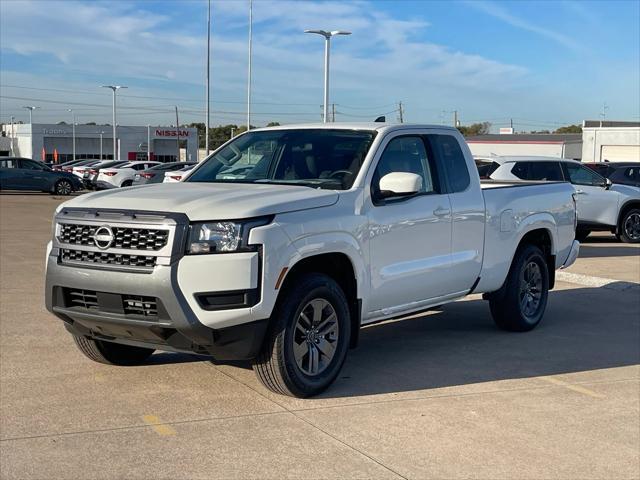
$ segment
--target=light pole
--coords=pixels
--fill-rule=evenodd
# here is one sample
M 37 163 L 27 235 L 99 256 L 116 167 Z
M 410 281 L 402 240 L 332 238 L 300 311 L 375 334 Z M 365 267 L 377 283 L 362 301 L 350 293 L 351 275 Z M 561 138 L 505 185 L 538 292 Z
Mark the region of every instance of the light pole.
M 10 117 L 11 125 L 11 137 L 10 148 L 10 152 L 12 156 L 15 155 L 14 148 L 14 139 L 15 135 L 14 128 L 14 123 L 15 117 L 13 116 Z
M 211 0 L 208 0 L 207 30 L 207 61 L 206 84 L 206 109 L 205 136 L 205 144 L 206 156 L 208 156 L 210 152 L 209 139 L 210 117 L 210 43 L 211 21 Z
M 72 117 L 72 160 L 75 161 L 76 159 L 76 141 L 75 128 L 76 120 L 74 112 L 73 114 L 73 109 L 67 109 L 67 111 L 71 113 Z
M 41 107 L 35 106 L 24 106 L 22 107 L 28 110 L 29 110 L 29 122 L 31 126 L 32 124 L 32 111 Z
M 112 85 L 103 85 L 102 88 L 108 88 L 112 90 L 113 96 L 112 116 L 113 128 L 113 160 L 117 160 L 116 156 L 117 154 L 117 142 L 116 111 L 116 91 L 122 88 L 127 88 L 126 86 Z
M 147 125 L 147 160 L 150 161 L 151 161 L 151 152 L 150 129 L 150 125 Z
M 101 131 L 100 134 L 100 160 L 103 160 L 103 137 L 104 131 Z
M 330 46 L 331 37 L 338 35 L 350 35 L 352 32 L 337 30 L 332 31 L 316 30 L 306 30 L 303 32 L 321 35 L 325 38 L 325 47 L 324 70 L 324 94 L 323 117 L 324 124 L 328 122 L 329 96 L 329 68 Z
M 252 71 L 252 0 L 249 0 L 249 45 L 248 56 L 249 54 L 248 63 L 248 72 L 247 95 L 247 131 L 249 131 L 251 127 L 251 93 Z

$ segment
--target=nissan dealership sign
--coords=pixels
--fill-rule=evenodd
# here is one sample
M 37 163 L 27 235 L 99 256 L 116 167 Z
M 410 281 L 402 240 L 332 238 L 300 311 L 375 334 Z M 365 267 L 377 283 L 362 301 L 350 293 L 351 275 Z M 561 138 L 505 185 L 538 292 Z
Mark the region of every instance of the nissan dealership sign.
M 179 135 L 181 137 L 189 137 L 190 133 L 189 131 L 185 130 L 176 131 L 175 129 L 156 129 L 155 132 L 155 136 L 158 137 L 175 137 Z

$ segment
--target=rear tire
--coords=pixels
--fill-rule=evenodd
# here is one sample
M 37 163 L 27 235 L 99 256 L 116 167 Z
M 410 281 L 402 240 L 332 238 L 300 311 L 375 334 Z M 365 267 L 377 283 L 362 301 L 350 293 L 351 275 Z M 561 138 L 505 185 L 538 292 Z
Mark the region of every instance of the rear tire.
M 640 209 L 633 208 L 627 211 L 622 219 L 620 226 L 620 231 L 619 236 L 620 240 L 626 243 L 640 243 Z
M 583 242 L 588 238 L 592 231 L 588 230 L 577 230 L 576 232 L 575 239 L 582 243 Z
M 337 283 L 328 276 L 320 274 L 306 274 L 297 278 L 283 295 L 283 299 L 275 309 L 272 323 L 260 353 L 253 361 L 253 369 L 261 383 L 268 389 L 276 393 L 303 398 L 319 394 L 323 391 L 335 380 L 346 358 L 351 331 L 351 323 L 349 307 L 345 294 Z
M 490 296 L 490 308 L 494 321 L 498 327 L 504 330 L 518 332 L 523 332 L 531 330 L 539 324 L 543 317 L 548 299 L 549 277 L 547 262 L 542 252 L 538 247 L 531 245 L 526 245 L 519 248 L 513 261 L 506 280 L 500 291 L 496 292 Z
M 125 180 L 121 185 L 121 187 L 128 187 L 132 186 L 133 182 L 132 180 Z
M 81 336 L 74 335 L 73 337 L 77 347 L 86 357 L 96 362 L 111 365 L 130 366 L 139 365 L 143 363 L 152 355 L 155 350 L 146 348 L 125 345 L 102 341 Z
M 69 195 L 74 191 L 73 186 L 70 181 L 65 179 L 61 179 L 56 182 L 53 193 L 57 195 L 61 195 L 64 196 Z

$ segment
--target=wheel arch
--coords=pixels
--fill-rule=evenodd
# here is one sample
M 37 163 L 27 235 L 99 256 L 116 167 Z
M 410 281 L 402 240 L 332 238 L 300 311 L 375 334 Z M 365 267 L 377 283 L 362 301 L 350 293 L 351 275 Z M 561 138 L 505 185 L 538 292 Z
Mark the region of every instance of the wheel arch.
M 550 230 L 544 226 L 527 231 L 521 238 L 516 251 L 517 251 L 527 245 L 533 245 L 539 248 L 543 253 L 547 261 L 549 280 L 549 290 L 553 289 L 555 285 L 556 258 L 553 241 L 553 236 Z
M 347 298 L 349 306 L 351 321 L 351 332 L 350 345 L 353 349 L 357 345 L 361 320 L 361 300 L 358 296 L 357 268 L 350 256 L 342 252 L 323 252 L 303 257 L 286 270 L 285 275 L 279 286 L 279 291 L 276 303 L 284 296 L 291 285 L 295 283 L 296 279 L 307 273 L 320 273 L 328 276 L 338 283 Z
M 628 211 L 634 208 L 640 208 L 640 200 L 633 199 L 625 202 L 620 209 L 616 226 L 616 234 L 620 234 L 622 230 L 622 222 L 624 218 Z

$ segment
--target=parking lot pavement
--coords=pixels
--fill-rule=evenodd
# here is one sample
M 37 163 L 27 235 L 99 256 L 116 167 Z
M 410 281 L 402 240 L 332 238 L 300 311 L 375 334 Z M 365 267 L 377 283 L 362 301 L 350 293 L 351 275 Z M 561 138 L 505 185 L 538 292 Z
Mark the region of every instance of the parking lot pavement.
M 360 348 L 351 351 L 337 383 L 319 398 L 300 400 L 269 394 L 259 385 L 248 365 L 217 364 L 198 356 L 162 353 L 152 356 L 148 366 L 112 367 L 90 362 L 79 353 L 61 324 L 43 308 L 44 249 L 50 235 L 52 213 L 61 200 L 47 195 L 0 195 L 0 478 L 7 478 L 366 478 L 542 478 L 587 479 L 640 478 L 640 296 L 636 287 L 640 249 L 598 236 L 584 246 L 569 283 L 562 280 L 551 294 L 545 321 L 528 334 L 510 334 L 494 329 L 487 306 L 477 295 L 418 317 L 363 328 Z M 593 276 L 627 283 L 623 290 L 609 284 L 596 288 L 579 282 Z

